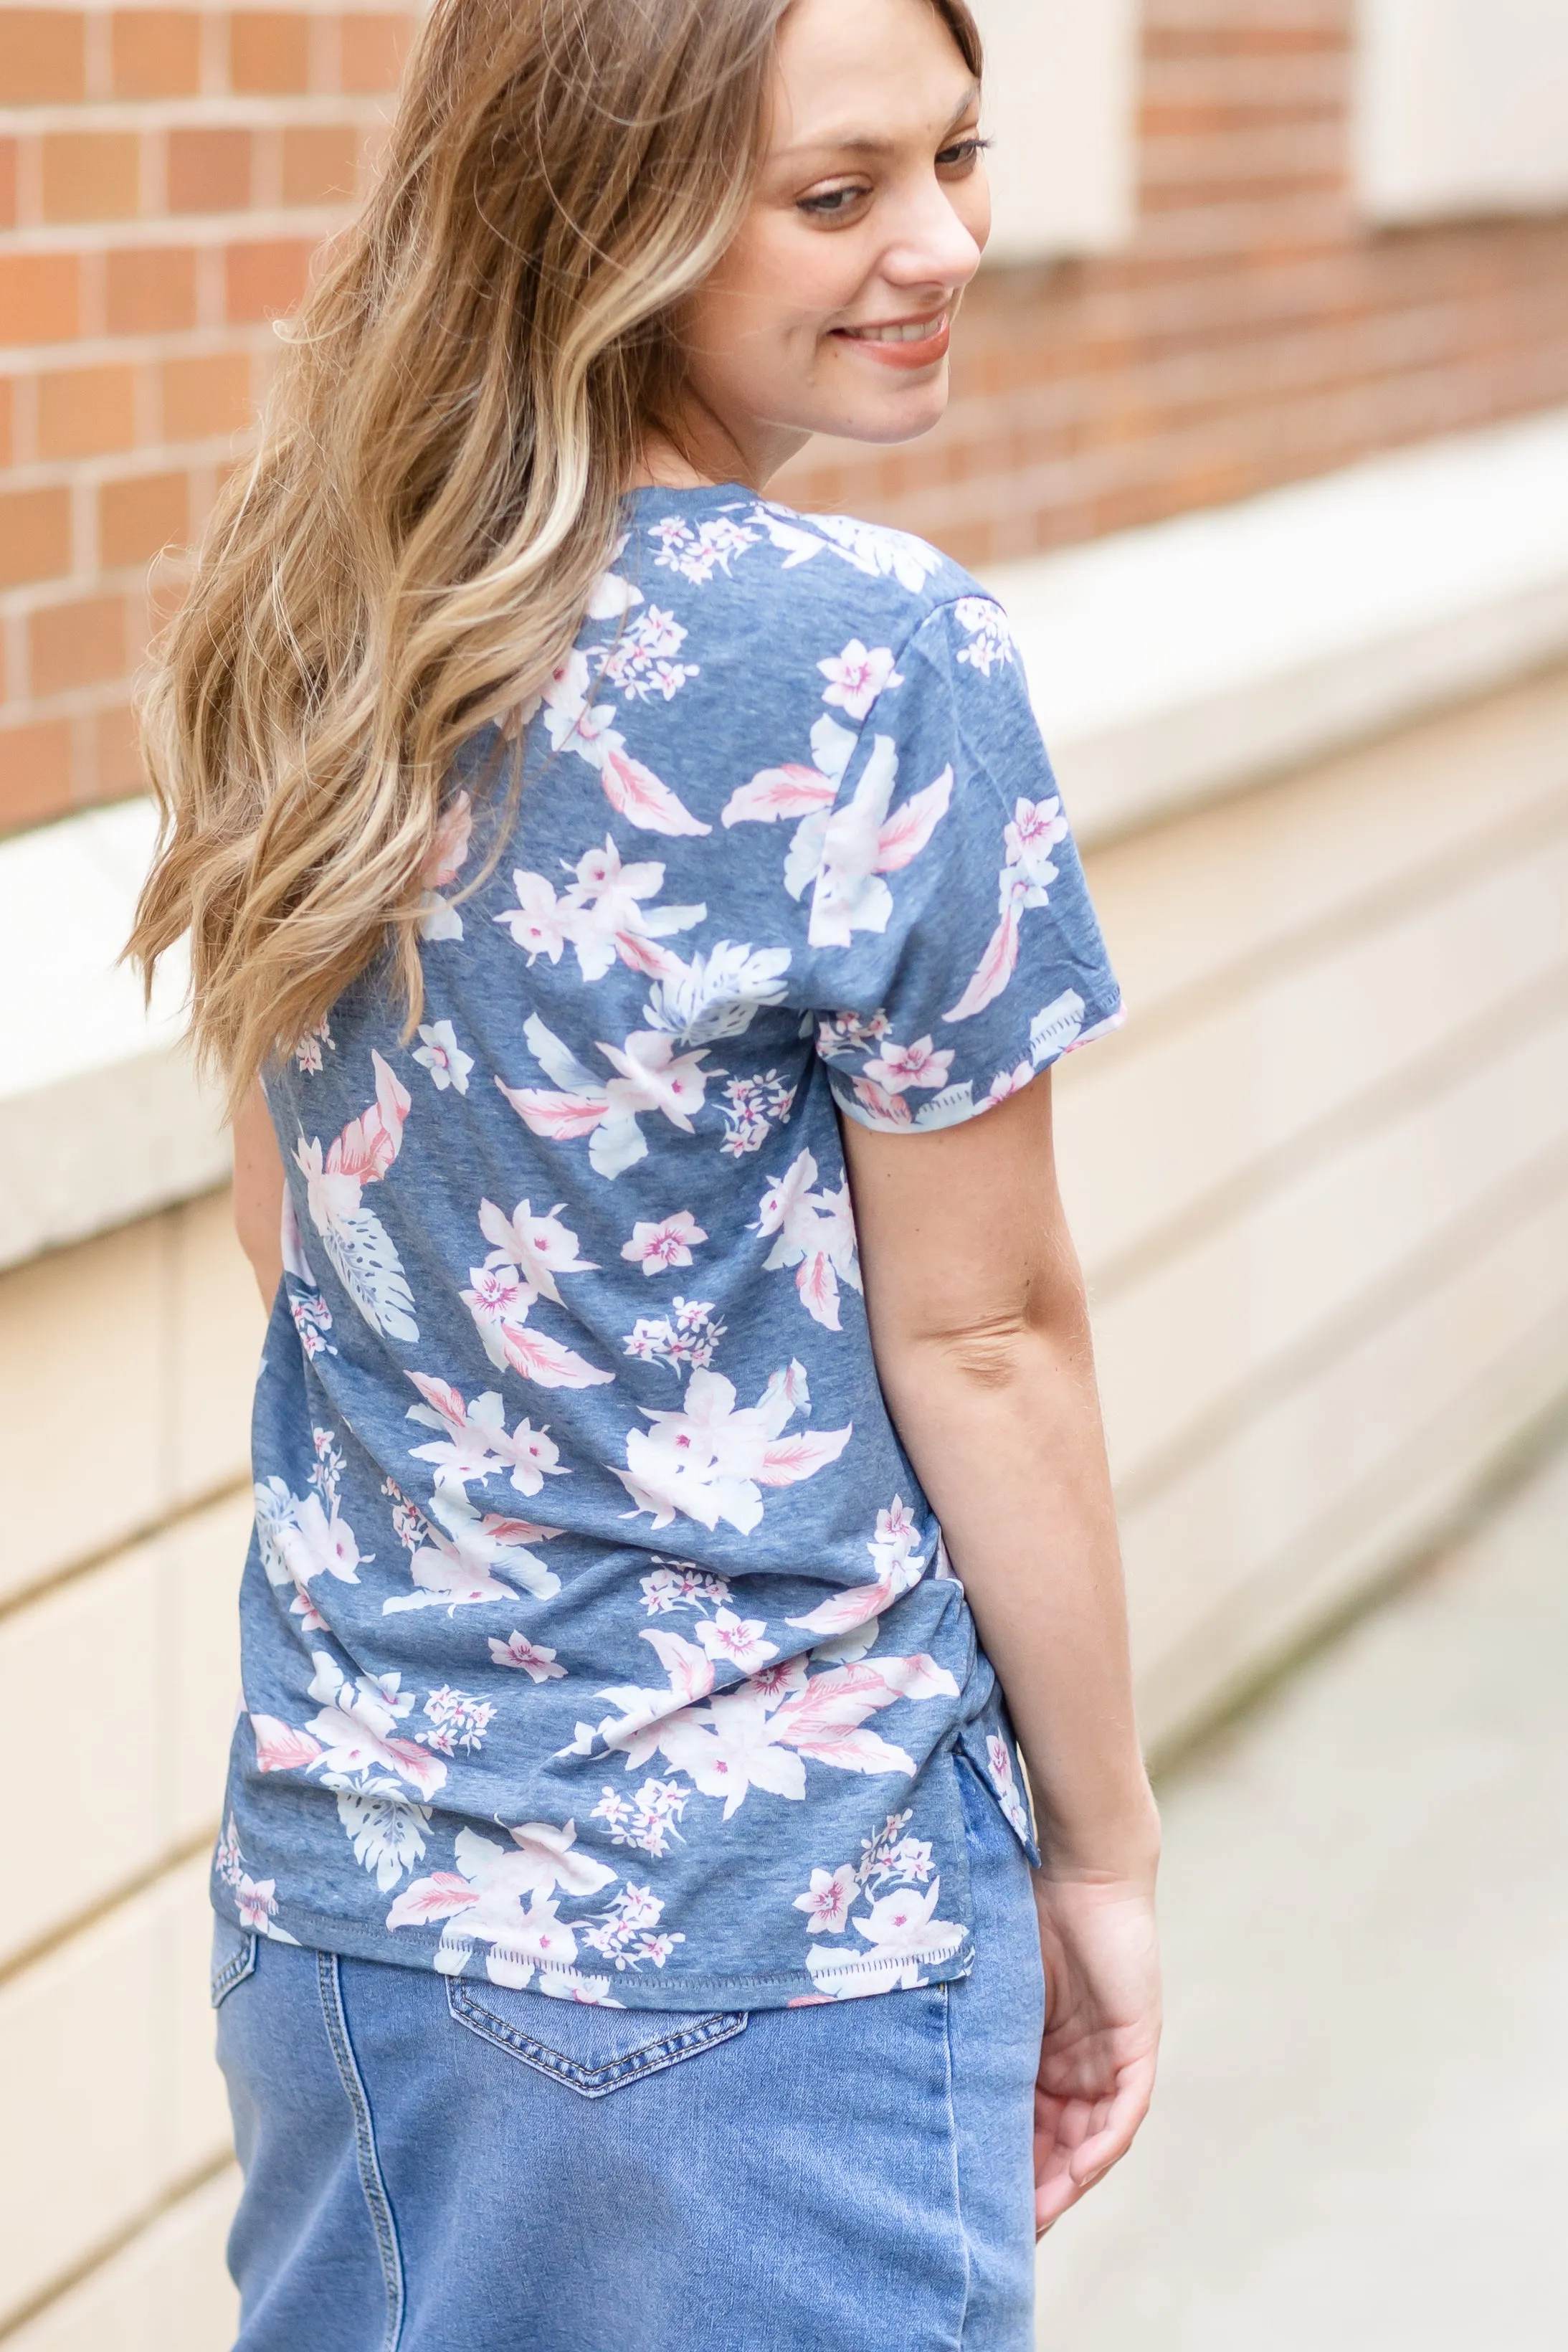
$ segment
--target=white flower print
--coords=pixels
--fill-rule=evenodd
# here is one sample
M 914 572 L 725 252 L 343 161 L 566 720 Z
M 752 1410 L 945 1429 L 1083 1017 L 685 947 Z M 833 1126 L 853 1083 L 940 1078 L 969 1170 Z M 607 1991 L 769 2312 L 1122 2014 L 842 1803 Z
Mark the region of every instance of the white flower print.
M 694 1562 L 664 1562 L 640 1579 L 645 1612 L 652 1615 L 666 1614 L 678 1608 L 697 1608 L 708 1604 L 727 1605 L 732 1596 L 728 1580 L 699 1570 Z
M 990 599 L 982 597 L 959 598 L 953 607 L 954 616 L 971 641 L 957 651 L 956 659 L 989 677 L 992 668 L 1010 663 L 1014 657 L 1014 646 L 1007 618 L 1001 607 Z
M 480 1267 L 470 1268 L 471 1287 L 461 1292 L 490 1361 L 541 1386 L 577 1389 L 611 1382 L 614 1373 L 595 1368 L 565 1344 L 528 1328 L 528 1314 L 540 1298 L 563 1307 L 557 1275 L 597 1270 L 577 1255 L 577 1236 L 561 1223 L 556 1212 L 536 1216 L 527 1200 L 520 1202 L 510 1218 L 486 1199 L 478 1211 L 482 1234 L 495 1244 Z
M 954 1054 L 953 1049 L 936 1050 L 929 1034 L 906 1048 L 889 1040 L 883 1045 L 880 1055 L 862 1064 L 862 1074 L 890 1094 L 901 1094 L 911 1088 L 940 1089 L 946 1086 Z
M 418 1341 L 413 1298 L 396 1247 L 372 1212 L 361 1205 L 364 1188 L 383 1179 L 397 1158 L 412 1097 L 378 1052 L 371 1052 L 377 1099 L 366 1112 L 348 1124 L 325 1152 L 319 1139 L 307 1142 L 301 1133 L 294 1155 L 306 1180 L 308 1210 L 332 1265 L 363 1318 L 380 1334 L 408 1344 Z
M 255 1880 L 246 1869 L 232 1811 L 214 1853 L 214 1874 L 229 1888 L 235 1899 L 240 1928 L 293 1946 L 298 1941 L 277 1924 L 277 1900 L 275 1879 Z
M 831 1874 L 823 1869 L 812 1869 L 809 1891 L 794 1898 L 794 1907 L 808 1913 L 808 1933 L 841 1932 L 847 1923 L 850 1911 L 860 1892 L 860 1882 L 853 1865 L 844 1864 Z
M 655 1223 L 641 1221 L 633 1224 L 631 1239 L 622 1247 L 621 1256 L 628 1262 L 640 1264 L 644 1276 L 651 1277 L 671 1269 L 693 1264 L 692 1250 L 709 1237 L 690 1211 L 682 1210 Z
M 858 1292 L 862 1288 L 848 1180 L 835 1191 L 811 1192 L 819 1172 L 815 1158 L 808 1150 L 798 1154 L 782 1179 L 773 1178 L 760 1202 L 756 1232 L 778 1237 L 763 1265 L 766 1271 L 795 1265 L 797 1290 L 810 1315 L 823 1327 L 836 1331 L 841 1328 L 839 1282 L 842 1280 Z
M 466 1096 L 468 1074 L 474 1066 L 473 1058 L 458 1047 L 452 1022 L 445 1019 L 419 1028 L 421 1045 L 413 1051 L 410 1058 L 428 1070 L 438 1092 L 450 1087 L 462 1096 Z
M 663 1900 L 653 1895 L 650 1888 L 638 1886 L 628 1881 L 604 1914 L 582 1929 L 582 1942 L 603 1958 L 612 1959 L 617 1970 L 638 1968 L 646 1960 L 663 1969 L 676 1946 L 685 1940 L 684 1935 L 656 1932 L 664 1907 Z
M 486 1944 L 486 1974 L 497 1984 L 526 1988 L 539 1972 L 542 1990 L 547 1978 L 576 1973 L 577 1944 L 571 1927 L 559 1920 L 556 1890 L 580 1899 L 613 1883 L 616 1873 L 575 1848 L 575 1823 L 570 1821 L 561 1828 L 536 1821 L 510 1829 L 511 1850 L 466 1828 L 455 1836 L 455 1872 L 439 1872 L 414 1882 L 397 1897 L 386 1917 L 389 1930 L 440 1919 L 446 1922 L 433 1965 L 443 1974 L 460 1974 L 476 1944 Z
M 835 552 L 870 576 L 893 576 L 909 593 L 919 593 L 944 560 L 937 551 L 910 534 L 842 516 L 814 515 L 810 518 L 810 528 L 828 540 Z
M 283 1194 L 280 1225 L 280 1249 L 287 1302 L 304 1355 L 310 1360 L 321 1353 L 337 1354 L 337 1348 L 326 1336 L 334 1328 L 331 1312 L 319 1286 L 302 1243 L 293 1195 L 286 1184 Z
M 416 1741 L 450 1759 L 460 1748 L 468 1753 L 479 1750 L 497 1711 L 495 1705 L 445 1685 L 429 1694 L 423 1711 L 433 1728 L 415 1733 Z
M 361 1553 L 352 1528 L 341 1516 L 339 1487 L 343 1463 L 330 1431 L 317 1428 L 312 1433 L 318 1460 L 308 1482 L 313 1491 L 301 1497 L 292 1494 L 283 1479 L 275 1475 L 253 1486 L 259 1559 L 269 1583 L 277 1590 L 292 1584 L 296 1591 L 290 1613 L 301 1616 L 307 1632 L 325 1624 L 309 1596 L 308 1586 L 322 1572 L 346 1583 L 358 1583 L 358 1568 L 375 1556 Z
M 758 542 L 759 533 L 722 515 L 703 521 L 695 528 L 679 517 L 667 518 L 653 526 L 651 535 L 660 549 L 654 559 L 656 567 L 670 569 L 693 584 L 706 585 L 717 569 L 728 576 L 731 560 Z
M 992 1733 L 988 1738 L 987 1754 L 989 1775 L 1003 1814 L 1020 1839 L 1029 1842 L 1032 1837 L 1031 1824 L 1014 1773 L 1011 1754 L 1008 1741 L 998 1734 Z
M 711 1302 L 690 1300 L 675 1296 L 669 1315 L 639 1318 L 624 1341 L 625 1354 L 639 1360 L 661 1363 L 680 1376 L 684 1370 L 705 1370 L 710 1365 L 727 1328 L 715 1318 Z
M 398 1735 L 398 1726 L 412 1708 L 412 1694 L 402 1691 L 400 1675 L 358 1675 L 351 1685 L 328 1652 L 314 1652 L 309 1696 L 319 1702 L 319 1711 L 303 1729 L 255 1711 L 250 1716 L 259 1770 L 319 1770 L 322 1784 L 336 1792 L 338 1813 L 361 1866 L 373 1871 L 383 1892 L 422 1854 L 430 1817 L 429 1801 L 445 1782 L 447 1766 L 416 1743 Z M 410 1800 L 401 1782 L 416 1792 Z
M 502 1398 L 489 1391 L 467 1404 L 459 1391 L 436 1378 L 412 1372 L 407 1375 L 426 1402 L 408 1408 L 408 1418 L 446 1433 L 443 1439 L 410 1449 L 413 1457 L 436 1465 L 436 1487 L 465 1493 L 468 1480 L 485 1481 L 497 1469 L 507 1468 L 514 1489 L 528 1496 L 539 1492 L 546 1476 L 569 1475 L 546 1428 L 536 1431 L 526 1419 L 507 1433 Z
M 642 592 L 628 579 L 614 569 L 623 554 L 630 534 L 622 533 L 612 552 L 611 567 L 600 575 L 591 591 L 587 609 L 587 618 L 598 620 L 617 619 L 643 602 Z
M 870 1623 L 921 1578 L 926 1562 L 917 1550 L 918 1532 L 914 1516 L 896 1494 L 890 1507 L 878 1512 L 875 1536 L 867 1542 L 875 1571 L 873 1582 L 839 1590 L 810 1612 L 787 1620 L 791 1626 L 827 1639 L 840 1639 Z
M 426 887 L 420 924 L 420 937 L 428 941 L 463 939 L 464 928 L 458 909 L 441 895 L 442 887 L 456 879 L 467 857 L 472 832 L 472 809 L 469 793 L 460 790 L 442 812 L 422 877 Z
M 382 1601 L 383 1616 L 444 1605 L 449 1618 L 456 1608 L 502 1601 L 515 1607 L 518 1585 L 535 1598 L 546 1601 L 560 1590 L 560 1580 L 527 1547 L 559 1535 L 559 1528 L 492 1514 L 478 1515 L 468 1504 L 462 1489 L 438 1489 L 432 1496 L 429 1517 L 408 1506 L 397 1525 L 410 1555 L 411 1593 L 392 1595 Z
M 559 896 L 548 878 L 524 868 L 514 869 L 513 881 L 519 904 L 493 917 L 527 953 L 530 966 L 540 954 L 558 963 L 564 947 L 571 946 L 584 981 L 602 979 L 618 959 L 635 971 L 680 979 L 687 968 L 658 941 L 705 920 L 707 909 L 703 903 L 663 908 L 652 904 L 664 887 L 665 866 L 653 859 L 624 864 L 611 835 L 586 852 L 568 869 L 575 877 Z
M 699 666 L 673 660 L 685 641 L 687 631 L 672 614 L 650 604 L 616 641 L 605 659 L 602 675 L 629 699 L 646 699 L 656 694 L 668 702 L 687 680 L 701 674 Z
M 998 922 L 959 1002 L 942 1017 L 951 1023 L 972 1017 L 998 997 L 1011 979 L 1018 961 L 1019 924 L 1023 910 L 1048 905 L 1048 885 L 1058 878 L 1058 869 L 1050 858 L 1050 849 L 1068 835 L 1068 826 L 1058 798 L 1051 796 L 1036 803 L 1021 798 L 1016 802 L 1014 818 L 1004 828 L 1004 861 L 998 877 Z
M 612 723 L 616 715 L 613 705 L 591 701 L 597 680 L 591 676 L 588 658 L 581 650 L 574 650 L 543 689 L 545 729 L 554 750 L 574 751 L 596 770 L 610 805 L 635 827 L 670 836 L 706 835 L 712 828 L 696 819 L 667 785 L 627 751 L 624 738 Z
M 783 1434 L 795 1412 L 810 1410 L 805 1369 L 794 1362 L 771 1375 L 757 1405 L 737 1409 L 733 1384 L 709 1369 L 694 1370 L 680 1409 L 641 1408 L 653 1427 L 627 1433 L 627 1469 L 611 1467 L 634 1500 L 634 1516 L 647 1510 L 656 1528 L 670 1525 L 678 1512 L 713 1529 L 721 1518 L 742 1533 L 751 1533 L 764 1516 L 760 1487 L 789 1485 L 815 1475 L 841 1454 L 853 1428 Z
M 524 1035 L 534 1056 L 560 1090 L 508 1087 L 497 1077 L 497 1087 L 533 1133 L 559 1140 L 589 1136 L 591 1166 L 601 1176 L 611 1180 L 646 1156 L 647 1143 L 637 1122 L 643 1113 L 658 1112 L 683 1132 L 692 1133 L 693 1116 L 703 1108 L 707 1081 L 725 1075 L 722 1070 L 703 1068 L 706 1047 L 681 1055 L 670 1034 L 645 1030 L 632 1033 L 619 1048 L 601 1041 L 598 1047 L 618 1075 L 604 1082 L 585 1069 L 535 1014 L 524 1024 Z
M 624 1797 L 606 1785 L 601 1801 L 591 1809 L 591 1818 L 604 1822 L 612 1844 L 631 1846 L 658 1860 L 666 1857 L 672 1841 L 680 1842 L 678 1824 L 694 1792 L 677 1780 L 651 1778 L 643 1782 L 632 1798 Z
M 950 803 L 953 775 L 949 765 L 930 784 L 912 794 L 893 816 L 888 814 L 897 776 L 897 749 L 894 738 L 878 734 L 850 802 L 834 807 L 823 829 L 808 935 L 812 946 L 849 946 L 855 929 L 884 931 L 893 910 L 893 898 L 882 876 L 905 867 L 926 845 Z
M 825 702 L 842 708 L 853 719 L 863 720 L 882 692 L 904 682 L 895 669 L 894 654 L 887 646 L 870 650 L 858 639 L 851 639 L 840 655 L 819 661 L 816 667 L 830 682 L 822 696 Z
M 514 1631 L 505 1642 L 490 1636 L 488 1646 L 493 1664 L 523 1671 L 537 1684 L 566 1676 L 566 1669 L 557 1662 L 557 1653 L 553 1648 L 530 1642 L 519 1632 Z
M 727 1129 L 720 1149 L 721 1155 L 737 1159 L 760 1150 L 775 1128 L 789 1120 L 797 1090 L 771 1069 L 754 1078 L 735 1077 L 727 1080 L 719 1107 Z
M 741 1618 L 732 1610 L 721 1605 L 711 1618 L 702 1620 L 695 1628 L 701 1644 L 716 1664 L 728 1664 L 746 1675 L 753 1675 L 778 1654 L 778 1645 L 764 1641 L 765 1620 Z
M 695 956 L 689 965 L 668 950 L 664 955 L 664 974 L 651 992 L 644 1017 L 650 1027 L 669 1031 L 687 1045 L 710 1044 L 746 1034 L 760 1009 L 781 1003 L 787 992 L 782 975 L 791 961 L 789 949 L 760 950 L 720 940 L 707 953 Z
M 336 1051 L 335 1043 L 332 1037 L 328 1015 L 323 1015 L 317 1024 L 299 1040 L 294 1050 L 294 1058 L 297 1068 L 304 1075 L 319 1075 L 324 1066 L 323 1050 Z

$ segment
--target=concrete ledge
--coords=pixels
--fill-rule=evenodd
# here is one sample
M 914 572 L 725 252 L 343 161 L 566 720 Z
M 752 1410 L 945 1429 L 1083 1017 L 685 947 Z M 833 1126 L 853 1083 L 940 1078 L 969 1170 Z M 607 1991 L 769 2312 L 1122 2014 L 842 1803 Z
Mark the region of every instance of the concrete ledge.
M 1009 607 L 1080 840 L 1092 846 L 1307 761 L 1568 654 L 1568 410 L 1432 444 L 1251 499 L 989 572 L 988 582 Z
M 180 1043 L 184 973 L 178 957 L 168 958 L 149 1011 L 132 973 L 117 965 L 156 833 L 152 804 L 140 801 L 87 813 L 0 844 L 0 988 L 15 1012 L 0 1045 L 0 1268 L 115 1226 L 220 1184 L 228 1173 L 229 1153 L 214 1101 L 199 1087 Z
M 996 572 L 990 581 L 1012 613 L 1042 721 L 1082 841 L 1101 844 L 1568 655 L 1568 409 L 1356 466 L 1332 477 Z M 0 844 L 0 982 L 17 1013 L 0 1043 L 0 1267 L 112 1227 L 221 1183 L 230 1163 L 214 1102 L 199 1088 L 178 1045 L 183 976 L 172 957 L 148 1014 L 132 975 L 116 965 L 154 838 L 152 810 L 141 801 L 78 816 Z

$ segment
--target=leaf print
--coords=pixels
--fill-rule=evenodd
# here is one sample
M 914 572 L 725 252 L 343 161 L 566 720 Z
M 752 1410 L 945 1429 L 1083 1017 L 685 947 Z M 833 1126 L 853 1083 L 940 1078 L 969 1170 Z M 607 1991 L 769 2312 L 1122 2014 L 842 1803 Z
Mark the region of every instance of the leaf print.
M 696 955 L 688 965 L 671 953 L 664 957 L 663 973 L 650 995 L 644 1017 L 650 1028 L 670 1031 L 687 1045 L 709 1044 L 746 1034 L 760 1009 L 782 1003 L 787 992 L 782 976 L 791 961 L 788 948 L 761 950 L 721 940 L 708 953 Z
M 392 1793 L 341 1790 L 337 1795 L 337 1811 L 359 1864 L 375 1875 L 378 1887 L 384 1894 L 423 1856 L 432 1809 Z
M 562 1829 L 534 1821 L 511 1830 L 512 1849 L 465 1828 L 454 1839 L 457 1874 L 443 1872 L 415 1882 L 396 1898 L 386 1917 L 389 1930 L 438 1919 L 462 1918 L 462 1928 L 444 1927 L 434 1962 L 438 1972 L 460 1974 L 476 1943 L 487 1944 L 486 1974 L 496 1983 L 524 1988 L 538 1971 L 559 1975 L 573 1971 L 578 1949 L 571 1927 L 559 1919 L 559 1903 L 551 1898 L 558 1885 L 567 1895 L 581 1897 L 613 1883 L 616 1873 L 585 1854 L 573 1853 L 576 1825 L 569 1821 Z
M 721 1156 L 739 1158 L 759 1150 L 776 1127 L 789 1121 L 797 1088 L 781 1078 L 776 1070 L 769 1069 L 755 1078 L 733 1077 L 727 1082 L 720 1108 L 726 1125 L 726 1136 L 720 1146 Z
M 504 1643 L 491 1636 L 487 1644 L 493 1664 L 523 1671 L 536 1683 L 565 1677 L 567 1670 L 556 1662 L 557 1654 L 553 1648 L 531 1643 L 515 1630 Z
M 337 1354 L 336 1346 L 325 1336 L 334 1328 L 330 1309 L 319 1289 L 302 1243 L 293 1195 L 286 1184 L 283 1194 L 280 1224 L 280 1252 L 284 1271 L 286 1297 L 306 1360 L 312 1360 L 319 1353 Z
M 835 552 L 870 576 L 893 576 L 909 593 L 920 593 L 929 577 L 941 567 L 943 559 L 934 549 L 909 534 L 843 516 L 812 515 L 810 527 L 828 540 Z
M 862 1286 L 848 1180 L 835 1192 L 812 1192 L 819 1169 L 810 1150 L 799 1153 L 782 1179 L 770 1179 L 768 1191 L 763 1196 L 755 1232 L 777 1237 L 764 1265 L 765 1271 L 797 1265 L 797 1287 L 802 1302 L 816 1321 L 833 1331 L 841 1328 L 838 1283 L 841 1278 L 858 1292 Z
M 853 719 L 862 721 L 883 691 L 902 684 L 891 649 L 883 646 L 870 652 L 859 639 L 851 639 L 839 656 L 818 661 L 817 668 L 830 682 L 822 696 L 825 702 L 842 708 Z
M 764 1515 L 760 1486 L 790 1484 L 812 1475 L 838 1457 L 850 1439 L 853 1425 L 785 1441 L 784 1429 L 796 1412 L 810 1409 L 804 1368 L 794 1362 L 788 1371 L 772 1374 L 757 1406 L 737 1409 L 733 1384 L 710 1370 L 694 1370 L 680 1410 L 641 1408 L 653 1427 L 627 1433 L 627 1470 L 610 1466 L 634 1500 L 633 1516 L 647 1510 L 656 1528 L 669 1526 L 678 1512 L 713 1529 L 721 1518 L 742 1533 L 751 1533 Z
M 444 810 L 438 821 L 431 850 L 422 877 L 426 887 L 420 923 L 420 936 L 427 941 L 464 938 L 464 929 L 459 910 L 440 894 L 443 887 L 456 879 L 467 857 L 472 832 L 471 795 L 460 790 Z
M 1015 804 L 1014 819 L 1004 829 L 1004 861 L 998 877 L 998 920 L 974 973 L 956 1004 L 942 1017 L 949 1023 L 970 1018 L 994 1001 L 1006 987 L 1018 963 L 1019 922 L 1024 909 L 1047 906 L 1049 884 L 1058 878 L 1058 869 L 1049 857 L 1050 849 L 1067 835 L 1068 826 L 1058 798 L 1052 796 L 1037 803 L 1019 798 Z
M 534 1015 L 525 1024 L 525 1035 L 536 1058 L 564 1089 L 559 1094 L 538 1088 L 510 1088 L 497 1076 L 497 1086 L 533 1133 L 560 1140 L 590 1136 L 590 1162 L 599 1175 L 612 1179 L 646 1156 L 647 1143 L 636 1121 L 643 1113 L 657 1111 L 682 1131 L 691 1133 L 693 1115 L 703 1108 L 707 1080 L 726 1075 L 722 1070 L 703 1068 L 706 1047 L 677 1055 L 675 1039 L 664 1033 L 643 1030 L 630 1034 L 620 1049 L 601 1041 L 598 1046 L 618 1075 L 600 1086 L 573 1058 L 561 1042 Z
M 971 667 L 988 678 L 993 667 L 1009 664 L 1014 659 L 1014 647 L 1009 626 L 1002 608 L 989 598 L 966 597 L 957 600 L 953 608 L 954 616 L 971 641 L 956 654 L 958 662 Z
M 451 1020 L 443 1020 L 418 1029 L 422 1045 L 412 1052 L 411 1059 L 428 1070 L 438 1092 L 451 1087 L 461 1096 L 466 1096 L 468 1074 L 474 1066 L 473 1059 L 458 1046 Z
M 634 826 L 669 835 L 703 835 L 712 828 L 695 819 L 674 793 L 649 770 L 628 753 L 624 738 L 613 726 L 614 706 L 591 701 L 594 687 L 585 654 L 575 649 L 544 688 L 545 727 L 553 749 L 575 752 L 595 769 L 610 803 Z
M 319 1139 L 298 1139 L 294 1158 L 306 1181 L 308 1209 L 335 1271 L 366 1322 L 380 1334 L 410 1344 L 419 1339 L 413 1298 L 397 1250 L 374 1213 L 362 1205 L 362 1189 L 383 1179 L 398 1155 L 412 1098 L 378 1052 L 371 1051 L 377 1097 L 371 1108 L 347 1126 L 324 1154 Z
M 914 1516 L 896 1494 L 890 1507 L 878 1512 L 875 1536 L 867 1542 L 876 1572 L 871 1584 L 840 1590 L 810 1612 L 786 1621 L 793 1627 L 827 1638 L 847 1635 L 868 1623 L 921 1579 L 926 1562 L 917 1554 L 918 1530 Z
M 915 793 L 891 817 L 888 813 L 897 776 L 897 749 L 893 738 L 879 734 L 850 802 L 835 807 L 822 831 L 808 937 L 813 946 L 850 945 L 854 929 L 884 930 L 893 910 L 893 898 L 882 875 L 905 867 L 926 844 L 949 805 L 953 778 L 950 765 L 929 785 Z
M 709 1238 L 690 1211 L 680 1211 L 658 1223 L 640 1222 L 634 1223 L 630 1240 L 622 1245 L 621 1255 L 625 1261 L 641 1265 L 645 1278 L 693 1263 L 692 1249 Z

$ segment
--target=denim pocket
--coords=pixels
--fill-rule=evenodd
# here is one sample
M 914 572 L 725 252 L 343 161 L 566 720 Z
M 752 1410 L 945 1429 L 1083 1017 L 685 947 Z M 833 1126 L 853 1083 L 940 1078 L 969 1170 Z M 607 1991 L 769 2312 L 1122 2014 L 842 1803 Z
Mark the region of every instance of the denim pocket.
M 469 1984 L 454 1976 L 445 1979 L 450 2014 L 455 2022 L 512 2057 L 590 2098 L 599 2097 L 695 2056 L 741 2033 L 748 2023 L 747 2012 L 685 2013 L 664 2016 L 548 2000 L 535 1992 Z
M 253 1973 L 256 1965 L 257 1936 L 246 1932 L 220 1917 L 215 1919 L 210 1962 L 210 2002 L 215 2011 L 239 1983 Z

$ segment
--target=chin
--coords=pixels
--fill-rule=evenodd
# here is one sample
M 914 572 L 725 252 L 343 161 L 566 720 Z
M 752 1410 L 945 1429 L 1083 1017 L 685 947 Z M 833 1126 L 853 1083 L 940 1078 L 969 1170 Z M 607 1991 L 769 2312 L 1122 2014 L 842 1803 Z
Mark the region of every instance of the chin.
M 915 440 L 932 431 L 941 421 L 948 406 L 949 388 L 945 360 L 931 383 L 905 388 L 895 397 L 857 402 L 812 420 L 811 431 L 871 445 L 890 446 Z

